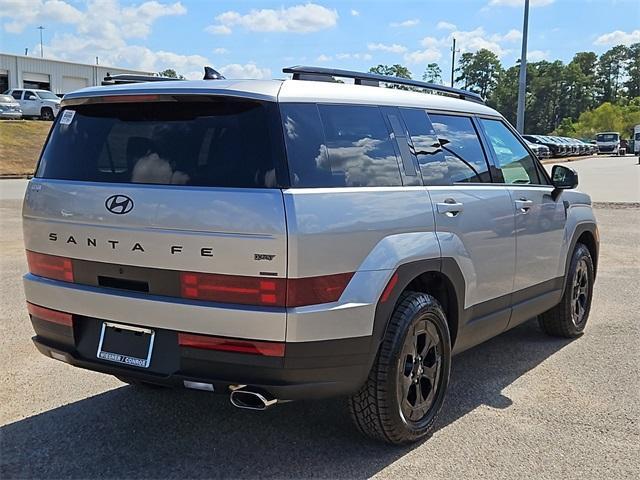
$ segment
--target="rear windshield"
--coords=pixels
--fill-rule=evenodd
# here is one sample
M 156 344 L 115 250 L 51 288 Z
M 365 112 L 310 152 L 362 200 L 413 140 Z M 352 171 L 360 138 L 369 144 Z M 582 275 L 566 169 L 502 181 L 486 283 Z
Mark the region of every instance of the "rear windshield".
M 611 133 L 613 134 L 599 134 L 596 136 L 596 140 L 600 142 L 613 142 L 618 141 L 619 136 L 620 135 L 616 134 Z
M 277 107 L 272 103 L 218 98 L 207 101 L 197 101 L 92 104 L 73 106 L 60 113 L 41 158 L 36 176 L 43 178 L 95 182 L 253 188 L 277 188 L 286 182 L 286 166 L 277 165 L 276 159 L 283 159 L 281 134 L 272 131 L 275 125 L 279 128 Z

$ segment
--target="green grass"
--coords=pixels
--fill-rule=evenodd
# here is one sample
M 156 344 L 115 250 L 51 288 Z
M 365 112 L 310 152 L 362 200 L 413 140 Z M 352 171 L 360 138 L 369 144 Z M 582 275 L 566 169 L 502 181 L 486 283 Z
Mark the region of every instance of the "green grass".
M 28 175 L 33 173 L 43 145 L 45 141 L 52 122 L 31 120 L 0 120 L 0 175 Z

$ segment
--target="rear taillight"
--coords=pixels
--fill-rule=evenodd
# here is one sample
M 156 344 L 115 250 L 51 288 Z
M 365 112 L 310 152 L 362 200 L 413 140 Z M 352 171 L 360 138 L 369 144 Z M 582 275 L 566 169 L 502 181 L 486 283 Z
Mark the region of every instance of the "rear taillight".
M 256 277 L 210 274 L 191 272 L 182 272 L 181 277 L 181 295 L 185 298 L 225 303 L 281 307 L 294 307 L 332 302 L 338 300 L 352 277 L 354 273 L 345 273 L 325 276 L 291 279 Z
M 28 266 L 30 273 L 47 278 L 69 282 L 73 282 L 74 280 L 72 263 L 71 259 L 57 256 L 38 253 L 26 250 Z
M 272 306 L 285 306 L 286 286 L 286 279 L 209 274 L 188 272 L 182 272 L 181 277 L 181 288 L 182 296 L 186 298 L 203 300 L 216 302 Z
M 339 299 L 353 275 L 353 273 L 342 273 L 331 275 L 292 279 L 288 279 L 287 298 L 287 306 L 294 307 L 317 304 L 333 302 Z
M 178 333 L 178 340 L 180 346 L 199 349 L 223 351 L 277 357 L 283 357 L 285 352 L 285 344 L 277 342 L 254 341 L 246 340 L 233 339 L 186 333 Z
M 73 318 L 72 314 L 67 313 L 43 307 L 27 302 L 27 307 L 29 314 L 40 319 L 62 325 L 69 327 L 73 327 Z

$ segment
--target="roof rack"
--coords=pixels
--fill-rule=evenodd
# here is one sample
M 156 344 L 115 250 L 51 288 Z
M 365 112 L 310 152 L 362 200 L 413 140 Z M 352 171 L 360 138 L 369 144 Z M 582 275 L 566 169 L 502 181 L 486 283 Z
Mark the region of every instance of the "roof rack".
M 180 80 L 175 78 L 146 75 L 128 74 L 124 74 L 110 75 L 108 72 L 101 84 L 104 85 L 115 85 L 122 84 L 141 83 L 148 82 L 169 81 Z
M 292 74 L 294 80 L 335 81 L 334 77 L 353 78 L 356 85 L 379 86 L 380 83 L 385 83 L 410 86 L 434 91 L 465 100 L 483 104 L 485 103 L 484 99 L 477 93 L 451 87 L 415 80 L 396 77 L 392 77 L 378 74 L 328 68 L 307 66 L 295 66 L 282 69 L 283 73 Z

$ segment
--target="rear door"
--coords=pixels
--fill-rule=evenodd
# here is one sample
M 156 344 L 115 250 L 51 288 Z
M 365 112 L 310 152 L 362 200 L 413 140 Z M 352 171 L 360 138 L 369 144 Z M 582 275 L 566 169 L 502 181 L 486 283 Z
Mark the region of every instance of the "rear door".
M 508 325 L 515 261 L 514 213 L 509 194 L 504 186 L 492 184 L 489 165 L 471 117 L 451 114 L 429 113 L 416 109 L 402 109 L 404 119 L 408 127 L 423 179 L 434 206 L 436 228 L 444 261 L 455 260 L 464 275 L 465 288 L 464 311 L 462 317 L 465 333 L 459 347 L 464 348 L 466 342 L 477 343 L 502 331 Z
M 176 279 L 176 272 L 200 272 L 248 277 L 286 277 L 286 229 L 281 184 L 282 135 L 274 131 L 280 124 L 275 104 L 223 97 L 159 98 L 153 95 L 144 103 L 138 95 L 135 103 L 119 97 L 119 103 L 68 105 L 57 118 L 34 178 L 29 185 L 24 206 L 24 231 L 27 250 L 83 260 L 76 276 L 93 285 L 122 288 L 142 282 L 149 293 L 181 296 L 180 285 L 166 279 Z

